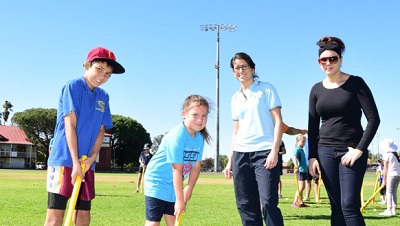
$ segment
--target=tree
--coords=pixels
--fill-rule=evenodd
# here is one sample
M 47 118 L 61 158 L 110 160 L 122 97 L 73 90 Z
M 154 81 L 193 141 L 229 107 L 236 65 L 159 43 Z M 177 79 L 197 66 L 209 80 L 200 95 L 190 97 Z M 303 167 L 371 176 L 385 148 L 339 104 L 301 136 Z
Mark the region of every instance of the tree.
M 8 120 L 9 115 L 12 110 L 13 105 L 11 104 L 12 103 L 6 100 L 3 105 L 4 110 L 2 115 L 3 115 L 4 122 L 4 126 L 5 124 Z
M 294 169 L 294 163 L 292 159 L 291 157 L 287 163 L 287 167 L 290 169 Z
M 214 159 L 212 158 L 207 158 L 201 161 L 201 170 L 206 171 L 212 171 L 214 168 Z
M 120 115 L 112 115 L 112 119 L 114 127 L 106 132 L 112 134 L 112 155 L 115 155 L 116 164 L 120 166 L 122 171 L 125 163 L 131 163 L 138 164 L 138 159 L 141 152 L 145 143 L 151 143 L 150 134 L 145 130 L 141 124 L 129 117 L 125 117 Z
M 38 158 L 44 161 L 43 158 L 47 161 L 48 157 L 49 144 L 50 140 L 54 135 L 54 129 L 56 125 L 56 121 L 57 115 L 56 109 L 33 108 L 24 111 L 15 113 L 11 119 L 12 123 L 18 125 L 22 129 L 33 144 L 37 146 L 37 150 L 39 155 Z
M 226 155 L 220 155 L 220 166 L 221 170 L 225 169 L 226 166 L 229 160 L 228 156 Z
M 164 136 L 164 134 L 160 134 L 162 135 L 159 135 L 155 137 L 154 137 L 152 146 L 151 147 L 151 151 L 153 155 L 156 153 L 161 143 L 162 139 Z

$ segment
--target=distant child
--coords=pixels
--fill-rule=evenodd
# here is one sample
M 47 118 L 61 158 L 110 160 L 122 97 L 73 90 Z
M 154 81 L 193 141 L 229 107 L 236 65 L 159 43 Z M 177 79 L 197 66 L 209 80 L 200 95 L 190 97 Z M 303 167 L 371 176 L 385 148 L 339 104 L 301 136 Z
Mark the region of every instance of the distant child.
M 139 172 L 138 176 L 137 187 L 134 193 L 139 193 L 140 188 L 142 179 L 143 173 L 146 169 L 146 167 L 153 155 L 150 152 L 150 144 L 146 143 L 144 146 L 143 150 L 145 150 L 140 153 L 139 160 L 140 165 L 139 168 Z
M 305 153 L 303 148 L 305 144 L 307 138 L 303 135 L 298 135 L 296 138 L 296 147 L 294 151 L 293 152 L 293 160 L 295 168 L 294 173 L 299 175 L 298 176 L 298 186 L 299 188 L 295 195 L 294 202 L 290 205 L 295 208 L 303 207 L 307 207 L 307 206 L 303 201 L 303 192 L 305 188 L 305 181 L 307 180 L 308 172 L 308 168 L 306 160 Z
M 380 188 L 383 183 L 383 179 L 384 175 L 383 174 L 384 168 L 384 164 L 382 159 L 378 159 L 379 166 L 377 166 L 376 170 L 377 176 L 379 173 L 379 179 L 378 177 L 379 182 L 379 186 Z M 386 186 L 385 186 L 380 190 L 381 200 L 380 204 L 386 204 Z
M 146 210 L 146 225 L 151 225 L 155 226 L 159 225 L 163 215 L 167 226 L 173 226 L 178 216 L 186 210 L 186 206 L 192 195 L 193 190 L 199 176 L 204 145 L 205 140 L 208 144 L 211 138 L 206 128 L 210 106 L 209 102 L 203 97 L 199 95 L 190 95 L 185 100 L 183 104 L 182 111 L 183 122 L 169 131 L 162 139 L 161 143 L 156 153 L 152 158 L 147 167 L 144 178 L 144 187 Z M 184 187 L 183 182 L 189 176 L 186 187 Z
M 383 184 L 386 185 L 386 195 L 387 209 L 383 212 L 379 213 L 379 215 L 388 216 L 396 216 L 397 198 L 397 191 L 399 186 L 400 180 L 400 160 L 399 155 L 397 152 L 398 147 L 394 143 L 393 139 L 386 138 L 381 142 L 381 147 L 384 153 L 382 158 L 384 162 L 384 175 Z
M 283 141 L 283 139 L 280 143 L 278 155 L 278 165 L 280 173 L 279 179 L 278 190 L 278 197 L 281 198 L 282 198 L 282 188 L 281 175 L 283 175 L 283 155 L 286 154 L 286 150 L 285 145 Z
M 109 96 L 106 91 L 98 87 L 109 81 L 112 74 L 123 74 L 125 70 L 116 60 L 114 53 L 111 51 L 102 47 L 98 47 L 90 51 L 83 66 L 86 73 L 81 77 L 67 82 L 62 89 L 58 102 L 57 119 L 52 148 L 49 155 L 47 177 L 48 205 L 46 220 L 45 225 L 62 225 L 64 214 L 68 200 L 71 196 L 76 178 L 80 177 L 82 180 L 80 191 L 73 217 L 74 225 L 90 225 L 90 219 L 91 201 L 95 196 L 95 190 L 94 179 L 96 158 L 97 158 L 104 138 L 105 130 L 113 127 L 109 104 Z M 84 172 L 82 172 L 81 163 L 86 165 Z M 83 155 L 87 156 L 87 160 L 80 160 Z

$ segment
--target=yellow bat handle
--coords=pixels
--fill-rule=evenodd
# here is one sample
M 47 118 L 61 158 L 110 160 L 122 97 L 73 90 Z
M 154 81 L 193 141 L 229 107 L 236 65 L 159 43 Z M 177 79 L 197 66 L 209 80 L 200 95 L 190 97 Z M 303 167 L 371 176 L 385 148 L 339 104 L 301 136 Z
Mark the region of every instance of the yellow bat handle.
M 377 178 L 376 176 L 376 181 L 374 189 L 374 192 L 378 189 L 380 176 L 380 172 L 379 170 L 376 174 Z M 375 202 L 375 196 L 372 201 L 373 205 Z
M 72 218 L 73 214 L 76 204 L 78 196 L 82 181 L 82 178 L 78 177 L 77 176 L 74 186 L 73 191 L 71 196 L 68 210 L 66 219 L 64 225 L 65 226 L 70 226 L 72 222 Z M 86 166 L 85 164 L 81 164 L 81 169 L 83 174 Z M 84 160 L 88 157 L 85 155 L 83 156 L 82 156 L 81 160 Z
M 321 173 L 319 173 L 319 175 L 317 189 L 318 194 L 316 196 L 316 202 L 321 202 L 320 197 L 320 191 L 321 181 L 322 183 L 321 178 Z
M 377 189 L 374 193 L 367 201 L 367 202 L 364 203 L 360 209 L 361 212 L 363 212 L 366 207 L 378 193 L 382 190 L 384 186 L 383 185 Z
M 182 213 L 180 213 L 176 221 L 175 222 L 175 226 L 180 226 L 181 219 L 182 217 Z

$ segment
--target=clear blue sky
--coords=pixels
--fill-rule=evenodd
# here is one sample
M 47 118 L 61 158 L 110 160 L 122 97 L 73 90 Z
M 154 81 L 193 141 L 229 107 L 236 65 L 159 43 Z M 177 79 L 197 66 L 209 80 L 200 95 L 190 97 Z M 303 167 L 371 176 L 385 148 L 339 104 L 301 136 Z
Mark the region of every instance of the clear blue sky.
M 60 89 L 69 80 L 82 76 L 84 72 L 82 65 L 90 49 L 100 45 L 113 50 L 118 60 L 127 70 L 124 75 L 114 75 L 103 87 L 110 95 L 112 113 L 130 117 L 138 121 L 154 138 L 181 122 L 180 109 L 184 98 L 191 94 L 200 94 L 215 100 L 216 87 L 215 82 L 216 32 L 202 32 L 199 25 L 213 23 L 237 24 L 236 32 L 220 32 L 220 154 L 228 154 L 230 150 L 232 127 L 230 108 L 230 98 L 240 85 L 231 72 L 229 62 L 234 53 L 242 51 L 248 53 L 256 63 L 256 70 L 261 80 L 273 83 L 281 97 L 283 119 L 288 125 L 300 128 L 307 128 L 308 98 L 310 88 L 325 77 L 317 63 L 317 48 L 315 44 L 320 37 L 327 35 L 340 37 L 347 45 L 342 71 L 363 77 L 373 92 L 381 117 L 379 135 L 372 144 L 375 154 L 377 150 L 376 141 L 390 136 L 398 143 L 400 104 L 399 86 L 400 82 L 399 66 L 400 40 L 400 3 L 396 0 L 377 1 L 373 0 L 301 1 L 222 1 L 214 0 L 192 1 L 103 1 L 53 1 L 49 0 L 31 1 L 15 1 L 2 4 L 0 11 L 0 56 L 1 72 L 0 104 L 7 100 L 14 105 L 12 114 L 31 108 L 56 108 Z M 288 161 L 294 147 L 294 136 L 283 135 L 289 153 L 283 158 Z M 210 116 L 207 126 L 215 141 L 215 113 Z M 215 143 L 207 147 L 203 157 L 214 157 Z

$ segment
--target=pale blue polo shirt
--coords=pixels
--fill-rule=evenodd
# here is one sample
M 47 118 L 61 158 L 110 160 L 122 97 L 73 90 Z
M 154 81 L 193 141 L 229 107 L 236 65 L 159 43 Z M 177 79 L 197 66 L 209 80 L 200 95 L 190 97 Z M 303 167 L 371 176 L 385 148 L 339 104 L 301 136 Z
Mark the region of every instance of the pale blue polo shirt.
M 276 90 L 270 83 L 258 81 L 256 77 L 254 83 L 245 91 L 246 95 L 246 99 L 240 88 L 232 97 L 231 100 L 231 110 L 233 121 L 239 121 L 239 129 L 238 129 L 233 150 L 237 152 L 251 152 L 271 149 L 274 138 L 274 123 L 270 111 L 275 108 L 282 106 Z
M 195 138 L 191 136 L 182 123 L 171 130 L 164 136 L 160 145 L 156 153 L 149 162 L 146 168 L 144 179 L 144 190 L 145 196 L 151 197 L 170 202 L 176 202 L 176 197 L 173 184 L 173 179 L 172 164 L 182 164 L 183 168 L 182 177 L 184 181 L 189 175 L 197 161 L 201 161 L 204 147 L 204 139 L 200 132 L 196 132 Z
M 99 132 L 101 125 L 105 125 L 106 130 L 113 127 L 109 104 L 109 96 L 104 90 L 96 86 L 92 92 L 83 77 L 77 79 L 69 81 L 63 88 L 59 100 L 58 106 L 56 127 L 54 133 L 54 140 L 48 161 L 48 166 L 64 166 L 71 167 L 73 166 L 70 152 L 67 144 L 65 131 L 64 116 L 69 114 L 74 110 L 77 118 L 76 130 L 78 142 L 78 154 L 81 158 L 83 155 L 90 156 L 93 147 Z M 91 166 L 94 168 L 95 164 Z

